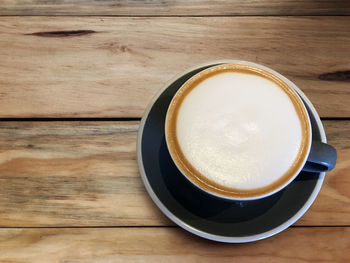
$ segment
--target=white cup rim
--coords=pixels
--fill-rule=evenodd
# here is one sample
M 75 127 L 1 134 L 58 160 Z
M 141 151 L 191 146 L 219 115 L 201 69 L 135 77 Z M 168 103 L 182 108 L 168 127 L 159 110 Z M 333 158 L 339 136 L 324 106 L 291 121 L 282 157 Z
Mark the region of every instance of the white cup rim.
M 273 190 L 263 194 L 250 197 L 232 197 L 224 195 L 204 189 L 191 180 L 186 174 L 186 173 L 177 163 L 174 159 L 173 153 L 169 149 L 169 153 L 175 164 L 178 169 L 186 179 L 196 187 L 210 195 L 214 196 L 228 200 L 237 201 L 248 201 L 255 200 L 267 197 L 272 195 L 276 193 L 289 185 L 298 175 L 301 171 L 303 167 L 306 162 L 310 152 L 312 141 L 312 127 L 309 114 L 301 97 L 298 92 L 297 86 L 284 76 L 268 67 L 255 63 L 246 61 L 234 60 L 230 60 L 216 64 L 235 64 L 253 66 L 262 69 L 271 73 L 284 81 L 288 86 L 294 90 L 296 94 L 299 99 L 304 110 L 306 112 L 308 125 L 310 127 L 308 137 L 308 147 L 306 152 L 306 156 L 300 165 L 297 171 L 286 181 L 281 185 Z M 166 114 L 165 124 L 168 120 L 169 107 Z M 165 134 L 168 134 L 167 129 L 167 125 L 165 125 Z M 169 147 L 168 140 L 166 135 L 166 141 L 168 149 Z M 174 98 L 181 88 L 175 93 Z M 202 68 L 200 66 L 194 69 Z M 219 65 L 209 64 L 215 66 Z M 182 74 L 179 78 L 185 74 Z M 195 74 L 199 74 L 199 72 Z

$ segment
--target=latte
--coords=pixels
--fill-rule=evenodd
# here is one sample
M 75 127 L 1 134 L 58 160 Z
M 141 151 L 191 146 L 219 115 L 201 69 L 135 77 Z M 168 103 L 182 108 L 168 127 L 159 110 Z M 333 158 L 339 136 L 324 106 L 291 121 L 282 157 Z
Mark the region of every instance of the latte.
M 204 190 L 219 196 L 238 198 L 253 197 L 266 194 L 279 188 L 287 183 L 301 168 L 306 159 L 310 145 L 310 126 L 306 111 L 302 102 L 294 90 L 283 81 L 271 73 L 253 66 L 230 64 L 226 64 L 209 68 L 199 73 L 186 82 L 179 90 L 173 99 L 168 110 L 166 122 L 166 140 L 172 158 L 179 169 L 190 181 Z

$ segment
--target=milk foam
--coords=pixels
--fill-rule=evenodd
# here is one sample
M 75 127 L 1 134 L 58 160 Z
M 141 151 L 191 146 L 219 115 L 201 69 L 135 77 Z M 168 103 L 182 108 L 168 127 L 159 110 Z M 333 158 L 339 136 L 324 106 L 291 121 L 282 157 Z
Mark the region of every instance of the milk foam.
M 234 72 L 227 72 L 214 75 L 204 80 L 185 97 L 178 112 L 176 133 L 179 145 L 186 159 L 204 176 L 218 184 L 233 188 L 245 190 L 258 188 L 266 186 L 278 180 L 292 165 L 297 155 L 301 145 L 302 133 L 300 121 L 293 104 L 286 93 L 274 82 L 257 75 Z

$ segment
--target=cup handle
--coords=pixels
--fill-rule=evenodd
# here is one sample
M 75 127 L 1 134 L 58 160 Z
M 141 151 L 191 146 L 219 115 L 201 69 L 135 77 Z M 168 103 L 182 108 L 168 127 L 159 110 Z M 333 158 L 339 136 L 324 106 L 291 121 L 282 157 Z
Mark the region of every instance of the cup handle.
M 312 144 L 310 152 L 307 160 L 302 170 L 304 171 L 311 172 L 324 172 L 332 170 L 335 166 L 337 158 L 337 153 L 334 147 L 331 146 L 327 144 L 317 141 L 313 141 Z

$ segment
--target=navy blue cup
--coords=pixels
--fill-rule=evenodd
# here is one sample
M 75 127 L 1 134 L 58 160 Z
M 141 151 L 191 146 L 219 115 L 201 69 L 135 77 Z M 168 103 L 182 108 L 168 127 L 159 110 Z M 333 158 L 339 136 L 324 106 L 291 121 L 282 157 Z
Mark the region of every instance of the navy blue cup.
M 326 172 L 332 170 L 335 166 L 337 158 L 337 153 L 334 147 L 331 146 L 327 144 L 317 141 L 313 141 L 311 147 L 309 155 L 305 164 L 303 168 L 302 169 L 303 171 L 312 172 Z

